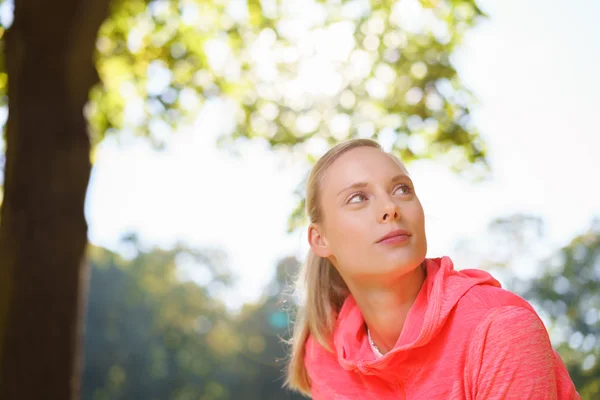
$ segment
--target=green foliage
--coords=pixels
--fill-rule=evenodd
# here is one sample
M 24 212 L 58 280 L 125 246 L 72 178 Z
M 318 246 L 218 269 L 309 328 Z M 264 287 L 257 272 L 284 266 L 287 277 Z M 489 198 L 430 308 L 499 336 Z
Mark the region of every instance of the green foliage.
M 206 99 L 215 99 L 229 105 L 230 117 L 223 121 L 219 143 L 230 148 L 246 139 L 264 140 L 273 147 L 293 150 L 307 156 L 311 163 L 324 147 L 352 137 L 376 137 L 406 162 L 424 158 L 436 158 L 457 171 L 470 171 L 481 177 L 486 170 L 485 146 L 471 121 L 469 107 L 475 99 L 461 81 L 451 61 L 451 56 L 468 28 L 484 15 L 473 0 L 333 1 L 295 0 L 231 2 L 223 0 L 113 0 L 110 15 L 97 34 L 95 61 L 101 82 L 90 91 L 90 100 L 85 110 L 93 144 L 97 144 L 105 135 L 125 131 L 145 137 L 158 148 L 162 148 L 170 134 L 182 124 L 191 123 Z M 299 202 L 289 221 L 290 231 L 304 223 L 304 206 Z M 6 74 L 0 57 L 0 106 L 6 103 Z M 0 26 L 0 48 L 5 28 Z M 298 186 L 298 197 L 302 199 L 303 189 Z
M 281 390 L 284 380 L 284 370 L 287 357 L 287 345 L 283 342 L 289 338 L 291 325 L 290 315 L 293 310 L 293 303 L 288 280 L 299 271 L 300 264 L 293 256 L 280 261 L 274 278 L 267 288 L 265 297 L 261 303 L 246 305 L 240 314 L 235 318 L 238 331 L 243 333 L 245 340 L 245 344 L 240 353 L 240 360 L 245 366 L 245 373 L 241 378 L 232 398 L 276 400 L 283 399 L 302 399 L 302 396 Z
M 300 398 L 282 390 L 285 350 L 280 338 L 287 333 L 286 315 L 278 302 L 279 292 L 275 284 L 271 286 L 271 295 L 263 303 L 246 306 L 239 315 L 232 315 L 216 298 L 216 294 L 229 283 L 220 252 L 197 252 L 181 246 L 169 251 L 156 249 L 138 254 L 134 259 L 128 261 L 104 249 L 92 247 L 89 252 L 92 265 L 92 273 L 86 321 L 83 398 L 90 399 L 268 399 Z M 187 280 L 194 275 L 197 282 Z M 136 242 L 130 241 L 131 246 L 137 247 Z M 289 259 L 286 265 L 295 262 Z
M 225 307 L 211 297 L 211 291 L 226 283 L 228 278 L 215 263 L 206 263 L 206 256 L 182 247 L 170 251 L 158 250 L 140 254 L 131 261 L 125 261 L 113 253 L 97 248 L 90 249 L 92 274 L 86 321 L 84 382 L 84 398 L 94 399 L 167 398 L 228 398 L 225 390 L 218 390 L 229 371 L 220 369 L 221 361 L 227 360 L 227 355 L 217 355 L 210 346 L 209 329 L 219 329 L 224 332 L 233 330 L 226 317 Z M 206 286 L 202 287 L 191 282 L 182 280 L 177 264 L 191 265 L 191 261 L 209 277 Z
M 88 115 L 98 135 L 125 126 L 124 109 L 137 102 L 141 112 L 133 126 L 158 141 L 160 127 L 175 126 L 195 103 L 215 96 L 231 100 L 237 110 L 237 123 L 232 134 L 223 139 L 228 143 L 242 137 L 267 139 L 272 146 L 292 146 L 314 137 L 329 143 L 355 136 L 377 136 L 382 132 L 396 144 L 395 151 L 407 161 L 417 158 L 438 156 L 453 151 L 452 165 L 459 169 L 484 160 L 483 144 L 469 120 L 470 93 L 461 83 L 450 61 L 450 56 L 466 30 L 483 14 L 473 1 L 423 1 L 419 2 L 375 1 L 368 3 L 324 1 L 319 3 L 280 1 L 265 9 L 258 0 L 229 6 L 226 1 L 184 0 L 132 1 L 114 0 L 111 16 L 99 32 L 97 62 L 103 84 L 93 90 Z M 300 7 L 312 10 L 313 16 L 298 13 Z
M 264 140 L 274 148 L 291 150 L 304 154 L 311 163 L 324 147 L 352 137 L 375 137 L 407 163 L 415 159 L 436 158 L 458 172 L 470 171 L 480 178 L 487 169 L 484 144 L 471 121 L 469 107 L 475 99 L 461 81 L 451 61 L 451 56 L 468 28 L 484 15 L 473 0 L 335 1 L 292 0 L 239 2 L 196 0 L 113 0 L 110 15 L 99 31 L 96 46 L 96 66 L 102 82 L 92 89 L 86 110 L 92 141 L 96 145 L 105 135 L 124 131 L 144 136 L 160 150 L 179 125 L 192 122 L 206 99 L 215 99 L 229 105 L 230 118 L 222 122 L 219 144 L 232 149 L 245 139 Z M 299 201 L 289 220 L 290 231 L 304 224 L 303 187 L 299 185 L 297 191 Z M 6 76 L 0 59 L 0 104 L 6 104 Z M 4 28 L 0 26 L 0 48 Z

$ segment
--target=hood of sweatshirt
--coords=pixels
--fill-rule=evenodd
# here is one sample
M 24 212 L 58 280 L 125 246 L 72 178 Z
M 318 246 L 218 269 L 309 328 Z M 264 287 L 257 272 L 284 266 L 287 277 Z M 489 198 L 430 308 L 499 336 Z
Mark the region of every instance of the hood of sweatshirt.
M 453 264 L 449 256 L 440 258 L 426 259 L 426 266 L 427 276 L 408 314 L 400 336 L 394 348 L 380 358 L 376 359 L 368 342 L 364 319 L 353 297 L 349 295 L 339 312 L 334 337 L 334 344 L 340 365 L 347 370 L 354 370 L 358 369 L 368 374 L 376 374 L 393 360 L 400 361 L 412 350 L 426 345 L 432 341 L 444 326 L 450 313 L 464 294 L 476 285 L 487 285 L 500 287 L 500 283 L 487 272 L 474 269 L 454 270 Z

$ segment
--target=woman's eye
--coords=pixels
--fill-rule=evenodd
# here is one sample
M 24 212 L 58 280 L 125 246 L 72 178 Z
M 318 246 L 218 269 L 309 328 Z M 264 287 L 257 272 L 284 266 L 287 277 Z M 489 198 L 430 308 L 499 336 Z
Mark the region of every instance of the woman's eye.
M 412 192 L 412 188 L 409 186 L 405 184 L 400 184 L 402 185 L 398 185 L 395 190 L 394 193 L 396 193 L 400 190 L 400 194 L 411 194 Z
M 356 203 L 362 201 L 360 200 L 365 200 L 367 199 L 365 195 L 362 193 L 358 193 L 353 195 L 349 198 L 349 199 L 347 203 Z

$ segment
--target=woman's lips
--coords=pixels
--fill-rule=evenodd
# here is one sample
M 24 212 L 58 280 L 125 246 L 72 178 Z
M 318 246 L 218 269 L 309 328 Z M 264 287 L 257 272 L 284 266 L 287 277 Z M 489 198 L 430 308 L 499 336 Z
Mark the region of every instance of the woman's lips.
M 411 235 L 405 230 L 398 229 L 388 233 L 379 239 L 376 243 L 390 244 L 401 243 L 408 241 Z

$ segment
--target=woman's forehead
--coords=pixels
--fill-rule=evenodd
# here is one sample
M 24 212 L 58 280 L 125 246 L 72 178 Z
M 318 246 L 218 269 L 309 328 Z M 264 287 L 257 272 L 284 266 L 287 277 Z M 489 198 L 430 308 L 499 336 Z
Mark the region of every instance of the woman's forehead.
M 387 153 L 376 148 L 365 147 L 362 147 L 349 150 L 333 162 L 325 172 L 323 178 L 323 186 L 334 190 L 338 186 L 342 186 L 352 184 L 358 181 L 367 181 L 382 175 L 391 177 L 396 176 L 399 172 L 407 174 L 406 167 L 396 158 Z

